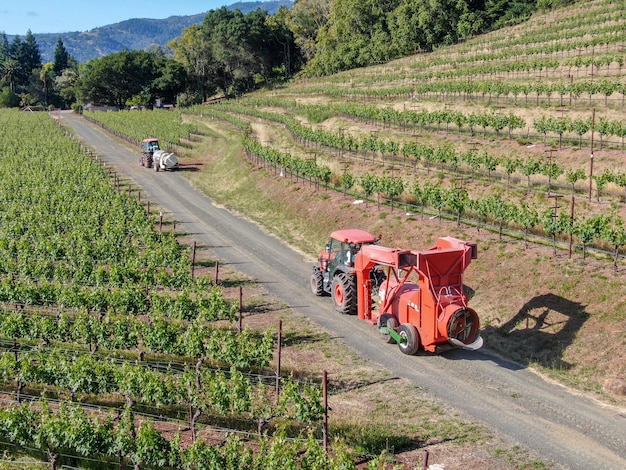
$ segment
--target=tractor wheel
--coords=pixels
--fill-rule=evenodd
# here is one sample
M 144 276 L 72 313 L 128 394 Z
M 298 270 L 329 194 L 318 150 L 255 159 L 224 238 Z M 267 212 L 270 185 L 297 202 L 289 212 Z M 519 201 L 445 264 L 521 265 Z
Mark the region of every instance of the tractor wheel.
M 344 273 L 339 273 L 334 277 L 331 290 L 332 294 L 333 302 L 337 311 L 343 314 L 356 314 L 356 283 L 354 278 L 350 274 Z
M 149 168 L 151 168 L 153 163 L 153 161 L 152 157 L 148 156 L 146 160 L 146 166 Z
M 312 293 L 317 296 L 321 296 L 324 294 L 323 285 L 323 274 L 321 270 L 318 266 L 314 266 L 312 274 L 310 280 L 310 284 Z
M 384 327 L 395 330 L 398 325 L 398 321 L 393 315 L 389 314 L 384 314 L 379 317 L 378 328 Z M 393 344 L 397 342 L 389 333 L 383 332 L 379 330 L 380 338 L 385 342 L 389 344 Z
M 398 345 L 401 351 L 405 354 L 410 355 L 414 355 L 418 350 L 420 345 L 420 341 L 419 334 L 415 326 L 408 324 L 403 324 L 398 328 L 398 333 L 402 340 Z
M 159 172 L 159 168 L 160 164 L 157 162 L 155 162 L 154 165 L 155 171 L 158 172 Z

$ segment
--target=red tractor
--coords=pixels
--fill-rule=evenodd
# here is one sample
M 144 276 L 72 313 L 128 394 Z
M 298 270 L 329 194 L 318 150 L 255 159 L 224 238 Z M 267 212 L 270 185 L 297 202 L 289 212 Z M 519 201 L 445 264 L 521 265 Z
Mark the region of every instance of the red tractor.
M 334 269 L 322 270 L 324 266 L 334 266 L 342 262 L 333 262 L 341 252 L 337 252 L 333 258 L 331 249 L 335 234 L 353 233 L 353 230 L 334 232 L 326 251 L 321 254 L 319 270 L 325 283 L 331 285 L 331 294 L 337 308 L 343 296 L 349 295 L 351 300 L 356 291 L 356 311 L 358 318 L 377 326 L 382 339 L 389 343 L 397 343 L 403 353 L 413 355 L 421 348 L 430 352 L 441 352 L 452 348 L 477 349 L 484 343 L 479 334 L 479 319 L 477 314 L 469 305 L 463 282 L 463 275 L 471 260 L 477 258 L 477 245 L 450 237 L 439 238 L 433 247 L 424 251 L 408 250 L 378 246 L 375 239 L 362 238 L 348 270 L 331 276 Z M 317 284 L 318 272 L 315 268 L 311 280 L 312 290 Z M 350 282 L 353 276 L 356 282 L 353 286 Z M 351 309 L 346 313 L 354 313 Z
M 377 244 L 381 237 L 376 237 L 370 233 L 359 229 L 346 229 L 332 232 L 324 251 L 319 254 L 318 264 L 313 267 L 313 272 L 311 276 L 311 289 L 314 294 L 319 296 L 331 294 L 336 310 L 344 314 L 357 314 L 357 298 L 356 273 L 354 264 L 356 255 L 364 245 Z M 382 281 L 382 274 L 379 270 L 373 269 L 371 275 L 374 290 Z

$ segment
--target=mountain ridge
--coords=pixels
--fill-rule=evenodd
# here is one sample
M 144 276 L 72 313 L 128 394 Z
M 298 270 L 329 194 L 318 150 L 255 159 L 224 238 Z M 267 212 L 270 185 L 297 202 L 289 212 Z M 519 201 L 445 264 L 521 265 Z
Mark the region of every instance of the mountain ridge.
M 66 49 L 79 63 L 84 63 L 91 59 L 126 50 L 146 50 L 156 47 L 164 48 L 167 42 L 181 35 L 183 29 L 193 25 L 201 23 L 208 11 L 192 15 L 171 16 L 163 19 L 145 18 L 133 18 L 116 23 L 99 27 L 86 31 L 77 31 L 62 33 L 33 33 L 41 55 L 43 63 L 54 61 L 54 51 L 58 38 L 61 38 Z M 281 6 L 291 7 L 293 2 L 289 0 L 274 0 L 263 2 L 238 2 L 224 7 L 231 11 L 238 9 L 245 14 L 260 8 L 266 11 L 271 15 L 275 14 Z M 7 35 L 9 43 L 16 35 Z

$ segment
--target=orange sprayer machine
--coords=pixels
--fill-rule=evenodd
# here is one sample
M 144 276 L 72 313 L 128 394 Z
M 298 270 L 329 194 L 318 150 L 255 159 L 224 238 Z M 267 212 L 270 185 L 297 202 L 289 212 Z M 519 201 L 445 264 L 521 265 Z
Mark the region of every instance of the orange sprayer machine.
M 469 305 L 463 282 L 463 275 L 471 260 L 477 258 L 477 245 L 450 237 L 441 237 L 433 247 L 424 251 L 397 249 L 370 244 L 362 246 L 355 258 L 354 267 L 356 274 L 357 308 L 358 318 L 378 326 L 382 339 L 390 343 L 396 343 L 404 354 L 415 354 L 421 347 L 428 352 L 440 352 L 452 348 L 479 349 L 483 342 L 479 334 L 479 319 L 477 314 Z M 385 273 L 385 279 L 378 288 L 379 305 L 374 306 L 371 271 L 382 269 Z

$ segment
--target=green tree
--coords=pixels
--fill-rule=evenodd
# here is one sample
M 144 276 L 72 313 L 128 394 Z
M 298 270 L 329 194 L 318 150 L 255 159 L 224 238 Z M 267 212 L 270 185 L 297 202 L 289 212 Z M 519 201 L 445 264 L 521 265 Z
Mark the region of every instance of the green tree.
M 192 95 L 197 93 L 200 102 L 205 101 L 208 96 L 213 94 L 217 88 L 217 80 L 218 64 L 212 53 L 208 40 L 201 25 L 196 24 L 184 29 L 181 36 L 169 42 L 166 46 L 174 52 L 174 58 L 185 67 L 192 92 Z
M 305 61 L 309 61 L 314 57 L 317 50 L 317 45 L 316 40 L 318 33 L 326 24 L 329 17 L 331 0 L 296 0 L 289 12 L 287 21 L 290 29 L 293 33 L 295 43 L 301 50 Z
M 40 68 L 39 77 L 41 81 L 42 88 L 42 92 L 43 96 L 41 101 L 44 106 L 46 106 L 50 104 L 53 91 L 55 75 L 54 70 L 54 64 L 49 62 L 45 64 Z
M 155 52 L 137 51 L 124 51 L 89 61 L 81 67 L 80 76 L 76 85 L 77 97 L 84 102 L 92 102 L 124 107 L 131 99 L 144 105 L 151 106 L 156 98 L 163 96 L 171 99 L 178 91 L 182 91 L 183 81 L 181 69 L 169 59 L 161 58 Z
M 12 92 L 9 87 L 3 87 L 0 91 L 0 107 L 5 107 L 9 108 L 14 107 L 18 107 L 20 103 L 19 96 Z
M 151 86 L 152 94 L 156 97 L 160 99 L 165 103 L 172 104 L 176 103 L 177 96 L 181 91 L 185 89 L 187 81 L 187 72 L 183 65 L 171 58 L 163 57 L 156 61 L 155 66 L 159 68 L 159 75 L 152 81 Z
M 55 82 L 55 89 L 63 103 L 63 107 L 68 107 L 76 102 L 76 84 L 78 80 L 78 72 L 71 68 L 67 68 L 62 71 L 60 76 L 56 77 Z
M 283 76 L 292 74 L 299 61 L 294 58 L 296 49 L 292 32 L 285 26 L 286 16 L 285 12 L 278 18 L 270 20 L 266 11 L 258 9 L 245 15 L 239 10 L 231 11 L 223 7 L 217 10 L 211 10 L 205 17 L 201 26 L 201 40 L 209 52 L 202 55 L 211 57 L 214 68 L 214 85 L 223 90 L 227 94 L 237 95 L 253 89 L 257 86 L 272 79 L 278 68 Z
M 19 35 L 15 36 L 8 49 L 8 58 L 15 60 L 18 63 L 11 66 L 11 78 L 10 83 L 13 83 L 11 90 L 17 93 L 25 92 L 29 84 L 30 77 L 42 64 L 38 46 L 34 37 L 29 29 L 23 42 Z M 3 75 L 7 73 L 6 69 Z M 5 66 L 7 61 L 5 59 Z
M 60 76 L 63 71 L 70 66 L 70 56 L 65 47 L 61 38 L 59 37 L 55 46 L 54 55 L 54 62 L 53 69 L 56 76 Z

